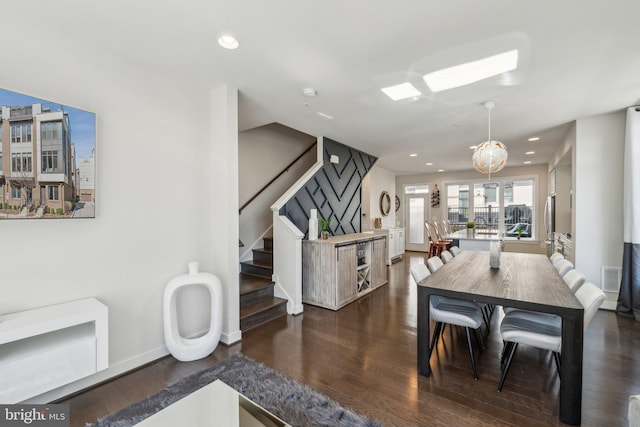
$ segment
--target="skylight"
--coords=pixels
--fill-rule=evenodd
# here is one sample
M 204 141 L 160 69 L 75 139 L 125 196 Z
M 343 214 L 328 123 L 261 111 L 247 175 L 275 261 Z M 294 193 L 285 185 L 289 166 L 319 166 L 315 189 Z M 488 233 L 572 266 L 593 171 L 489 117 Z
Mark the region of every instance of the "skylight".
M 506 72 L 511 71 L 517 68 L 518 58 L 518 50 L 512 50 L 497 55 L 443 69 L 427 74 L 423 77 L 432 92 L 437 92 L 470 84 Z
M 422 94 L 410 83 L 406 81 L 406 83 L 401 84 L 384 88 L 380 90 L 390 98 L 395 101 L 418 96 Z

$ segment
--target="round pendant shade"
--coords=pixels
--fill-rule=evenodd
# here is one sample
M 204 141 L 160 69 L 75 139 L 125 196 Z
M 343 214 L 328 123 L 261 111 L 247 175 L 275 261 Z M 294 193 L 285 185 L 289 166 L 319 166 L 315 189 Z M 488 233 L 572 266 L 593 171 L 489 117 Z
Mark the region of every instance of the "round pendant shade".
M 493 141 L 486 141 L 479 145 L 478 145 L 473 154 L 472 160 L 474 168 L 479 172 L 486 174 L 490 174 L 500 171 L 505 166 L 508 155 L 508 153 L 505 145 L 501 142 L 491 140 Z

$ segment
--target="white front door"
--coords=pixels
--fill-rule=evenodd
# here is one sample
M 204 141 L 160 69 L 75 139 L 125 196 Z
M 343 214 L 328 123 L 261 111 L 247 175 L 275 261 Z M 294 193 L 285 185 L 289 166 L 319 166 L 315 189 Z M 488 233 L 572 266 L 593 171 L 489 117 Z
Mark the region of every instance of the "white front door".
M 407 227 L 406 234 L 406 250 L 415 251 L 428 252 L 429 248 L 429 241 L 426 233 L 425 222 L 429 216 L 428 192 L 421 194 L 407 194 L 405 197 L 406 214 L 407 216 L 406 221 Z

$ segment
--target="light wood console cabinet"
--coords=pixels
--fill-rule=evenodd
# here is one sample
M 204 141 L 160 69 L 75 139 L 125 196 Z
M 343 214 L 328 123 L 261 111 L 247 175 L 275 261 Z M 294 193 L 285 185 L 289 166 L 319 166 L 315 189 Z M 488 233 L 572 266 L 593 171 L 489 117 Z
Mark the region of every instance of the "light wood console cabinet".
M 387 269 L 386 265 L 387 251 L 387 237 L 380 235 L 373 235 L 369 233 L 355 234 L 331 237 L 326 240 L 303 241 L 303 302 L 322 307 L 336 310 L 379 287 L 387 283 Z

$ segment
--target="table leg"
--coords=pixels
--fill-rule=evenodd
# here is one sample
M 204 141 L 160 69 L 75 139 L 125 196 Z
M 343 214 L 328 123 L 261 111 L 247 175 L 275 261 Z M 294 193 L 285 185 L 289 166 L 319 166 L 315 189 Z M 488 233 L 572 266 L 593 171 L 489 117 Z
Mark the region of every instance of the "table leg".
M 429 344 L 430 330 L 429 298 L 430 296 L 426 288 L 418 286 L 418 308 L 417 341 L 418 343 L 417 348 L 418 370 L 419 374 L 427 376 L 430 376 L 431 372 L 429 361 L 428 348 Z
M 561 368 L 560 401 L 560 421 L 567 424 L 574 425 L 581 425 L 582 385 L 583 343 L 583 310 L 580 309 L 563 316 L 562 331 Z

